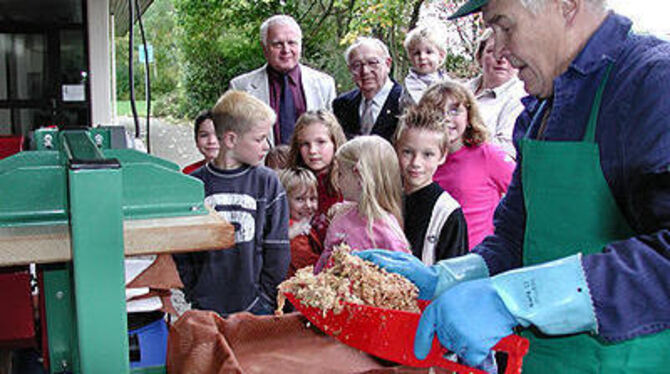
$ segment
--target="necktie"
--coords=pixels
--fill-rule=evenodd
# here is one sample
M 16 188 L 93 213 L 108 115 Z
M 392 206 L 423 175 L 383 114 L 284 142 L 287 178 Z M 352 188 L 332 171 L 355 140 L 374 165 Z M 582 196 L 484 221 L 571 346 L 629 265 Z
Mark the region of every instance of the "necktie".
M 373 99 L 365 99 L 363 114 L 361 118 L 361 135 L 369 135 L 374 125 L 373 104 Z
M 279 107 L 280 141 L 283 144 L 288 144 L 292 135 L 295 123 L 295 105 L 293 95 L 289 83 L 289 78 L 288 74 L 285 74 L 281 77 L 283 78 L 281 88 L 280 103 Z

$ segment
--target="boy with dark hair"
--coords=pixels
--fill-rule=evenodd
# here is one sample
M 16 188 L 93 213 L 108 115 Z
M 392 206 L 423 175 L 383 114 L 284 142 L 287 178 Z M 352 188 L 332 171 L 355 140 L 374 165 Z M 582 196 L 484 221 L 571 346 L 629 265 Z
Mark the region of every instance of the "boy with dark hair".
M 235 247 L 223 250 L 201 252 L 176 256 L 186 295 L 195 308 L 213 310 L 223 315 L 244 311 L 256 314 L 272 314 L 276 303 L 277 285 L 285 278 L 290 260 L 290 249 L 288 237 L 289 210 L 285 192 L 275 172 L 261 164 L 269 148 L 267 136 L 276 118 L 274 111 L 264 103 L 248 94 L 238 91 L 228 91 L 218 101 L 212 110 L 217 135 L 220 141 L 220 151 L 214 160 L 191 174 L 205 183 L 205 203 L 215 209 L 217 213 L 235 226 Z
M 205 164 L 213 159 L 217 156 L 219 149 L 219 145 L 214 126 L 212 114 L 211 110 L 206 110 L 199 113 L 194 122 L 194 136 L 196 147 L 203 156 L 204 158 L 201 160 L 186 166 L 181 170 L 185 174 L 190 174 L 201 167 Z

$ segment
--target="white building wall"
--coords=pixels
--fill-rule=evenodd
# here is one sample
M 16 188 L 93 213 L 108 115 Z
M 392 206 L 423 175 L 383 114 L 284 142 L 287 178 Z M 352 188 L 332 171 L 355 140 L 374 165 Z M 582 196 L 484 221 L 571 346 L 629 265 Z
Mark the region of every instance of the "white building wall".
M 90 75 L 89 75 L 91 98 L 91 124 L 111 124 L 113 118 L 112 113 L 111 98 L 112 98 L 110 53 L 111 49 L 109 38 L 110 33 L 109 0 L 87 0 L 88 34 L 89 39 L 88 43 L 89 55 L 89 67 Z

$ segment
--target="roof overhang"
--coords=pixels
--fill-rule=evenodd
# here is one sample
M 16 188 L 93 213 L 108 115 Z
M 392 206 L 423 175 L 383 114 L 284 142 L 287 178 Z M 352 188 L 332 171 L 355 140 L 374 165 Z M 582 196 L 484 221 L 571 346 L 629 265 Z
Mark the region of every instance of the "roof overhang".
M 31 27 L 57 26 L 81 24 L 83 19 L 83 11 L 87 2 L 99 0 L 0 0 L 0 30 L 24 30 Z M 109 13 L 114 15 L 115 36 L 123 36 L 128 32 L 129 28 L 128 22 L 129 16 L 128 0 L 109 0 Z M 154 0 L 138 0 L 142 15 L 151 5 Z

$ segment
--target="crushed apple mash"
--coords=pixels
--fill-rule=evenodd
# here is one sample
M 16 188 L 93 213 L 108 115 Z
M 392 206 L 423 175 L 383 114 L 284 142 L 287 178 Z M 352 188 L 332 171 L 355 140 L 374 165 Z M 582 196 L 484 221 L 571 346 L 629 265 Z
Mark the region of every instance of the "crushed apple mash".
M 421 312 L 417 303 L 418 289 L 414 284 L 401 275 L 388 272 L 372 263 L 350 254 L 351 249 L 346 245 L 341 245 L 334 249 L 330 260 L 331 266 L 326 268 L 318 275 L 313 274 L 313 265 L 298 270 L 294 276 L 279 285 L 277 314 L 281 314 L 285 300 L 284 291 L 294 294 L 303 304 L 321 309 L 324 315 L 331 309 L 336 315 L 341 312 L 347 303 L 366 305 L 388 309 L 407 311 L 417 313 Z

